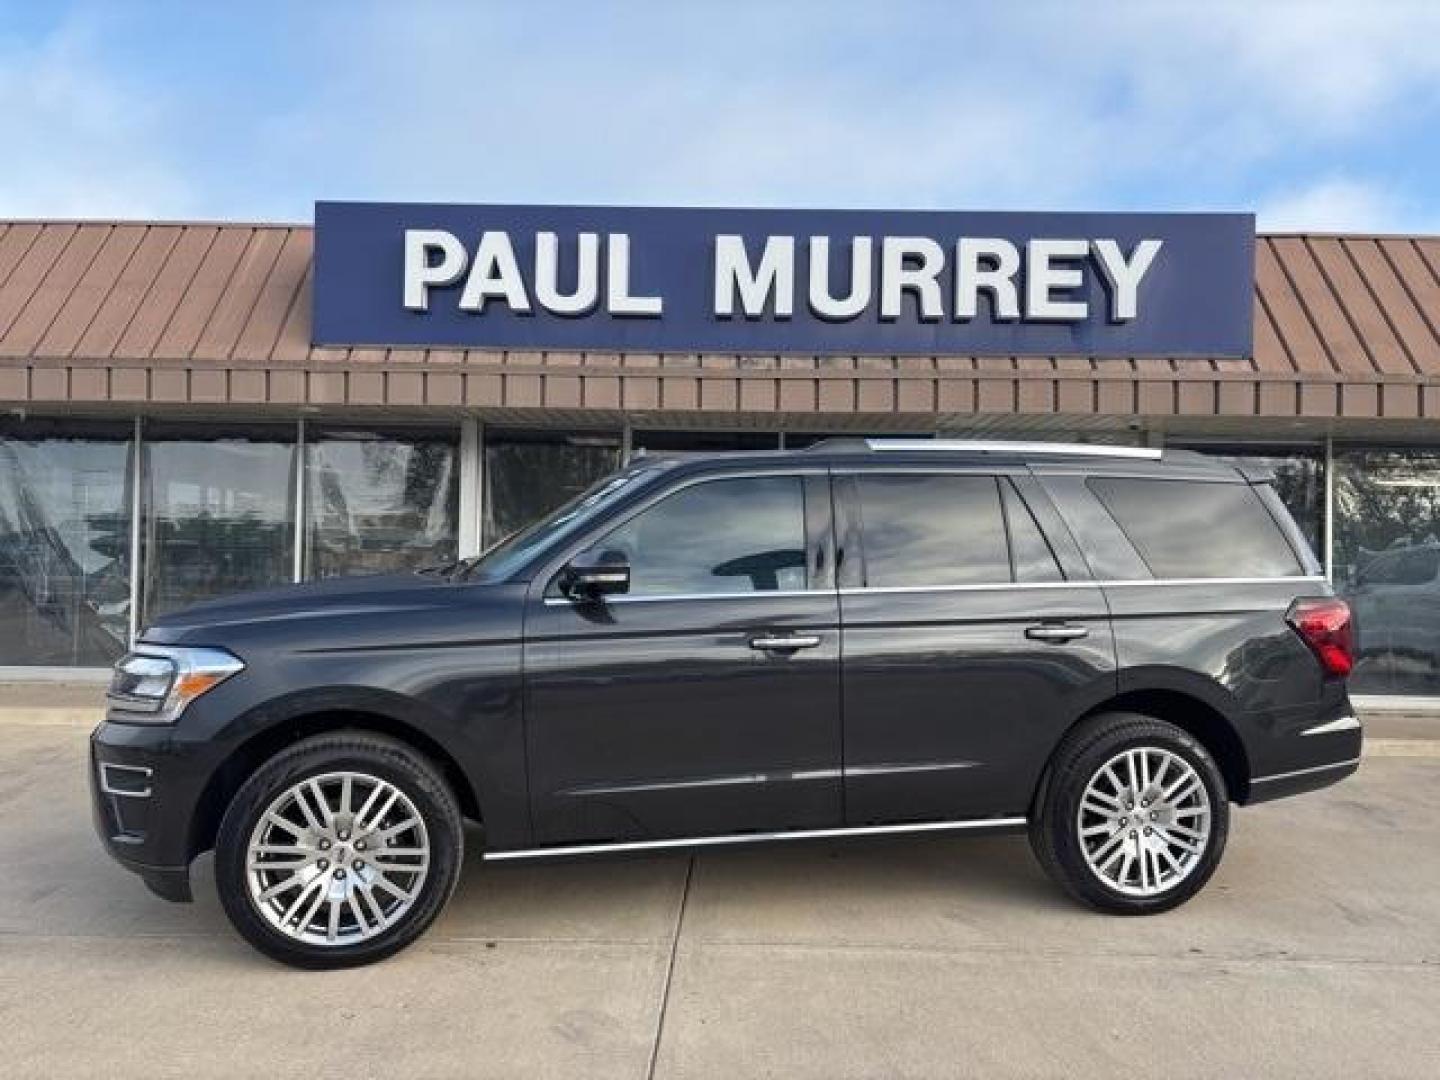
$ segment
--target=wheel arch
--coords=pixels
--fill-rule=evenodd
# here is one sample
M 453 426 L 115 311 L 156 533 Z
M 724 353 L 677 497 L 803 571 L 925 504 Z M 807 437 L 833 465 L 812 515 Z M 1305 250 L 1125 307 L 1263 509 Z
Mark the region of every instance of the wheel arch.
M 456 759 L 437 739 L 410 723 L 379 710 L 363 707 L 331 707 L 299 712 L 264 728 L 241 743 L 212 774 L 200 797 L 190 826 L 189 857 L 212 848 L 224 813 L 241 786 L 271 757 L 304 738 L 340 731 L 358 731 L 384 735 L 406 744 L 436 765 L 454 793 L 464 817 L 479 821 L 482 817 L 479 795 Z
M 1249 797 L 1251 770 L 1248 752 L 1234 725 L 1217 705 L 1195 694 L 1169 687 L 1147 687 L 1124 690 L 1090 707 L 1065 732 L 1065 738 L 1080 725 L 1101 714 L 1112 712 L 1127 712 L 1141 714 L 1174 724 L 1200 742 L 1215 761 L 1224 779 L 1230 801 L 1243 804 Z M 1032 808 L 1043 798 L 1050 773 L 1049 761 L 1035 790 Z

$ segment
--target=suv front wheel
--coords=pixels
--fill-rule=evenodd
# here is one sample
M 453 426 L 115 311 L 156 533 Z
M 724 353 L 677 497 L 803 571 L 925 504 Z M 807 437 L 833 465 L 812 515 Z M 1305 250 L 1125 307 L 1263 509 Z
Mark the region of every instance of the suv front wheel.
M 1031 844 L 1044 870 L 1072 896 L 1098 909 L 1119 914 L 1149 914 L 1167 911 L 1185 902 L 1204 886 L 1220 861 L 1228 831 L 1228 801 L 1223 777 L 1209 753 L 1198 741 L 1177 726 L 1140 714 L 1110 713 L 1091 718 L 1071 733 L 1057 750 L 1030 824 Z
M 372 962 L 398 951 L 424 932 L 445 904 L 458 879 L 463 847 L 461 816 L 449 788 L 432 764 L 405 744 L 369 733 L 340 732 L 303 740 L 267 761 L 239 789 L 223 818 L 216 843 L 215 872 L 220 900 L 233 925 L 257 949 L 282 962 L 306 968 L 337 968 Z

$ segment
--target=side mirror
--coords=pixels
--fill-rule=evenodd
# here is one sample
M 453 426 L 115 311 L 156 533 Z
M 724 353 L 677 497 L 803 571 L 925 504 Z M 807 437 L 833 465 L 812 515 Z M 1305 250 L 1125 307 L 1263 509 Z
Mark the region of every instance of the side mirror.
M 624 553 L 612 550 L 592 550 L 576 555 L 561 572 L 558 583 L 562 592 L 573 600 L 588 601 L 608 595 L 625 593 L 630 589 L 631 567 Z

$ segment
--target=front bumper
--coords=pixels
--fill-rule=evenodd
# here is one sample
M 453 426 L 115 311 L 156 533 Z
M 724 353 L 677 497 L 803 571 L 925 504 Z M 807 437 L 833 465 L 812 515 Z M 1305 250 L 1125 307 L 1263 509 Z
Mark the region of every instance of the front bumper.
M 173 725 L 141 726 L 104 722 L 91 733 L 89 775 L 94 827 L 108 853 L 127 869 L 140 875 L 150 890 L 168 900 L 190 901 L 189 864 L 193 856 L 191 828 L 203 783 L 191 752 L 174 738 Z

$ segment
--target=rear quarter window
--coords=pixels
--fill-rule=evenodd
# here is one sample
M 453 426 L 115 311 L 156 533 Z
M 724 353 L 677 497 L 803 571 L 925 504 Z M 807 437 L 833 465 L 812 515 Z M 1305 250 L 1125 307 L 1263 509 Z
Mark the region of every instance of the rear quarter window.
M 1155 578 L 1197 578 L 1280 577 L 1304 574 L 1299 560 L 1274 519 L 1249 484 L 1237 482 L 1093 477 L 1086 483 L 1136 549 Z

